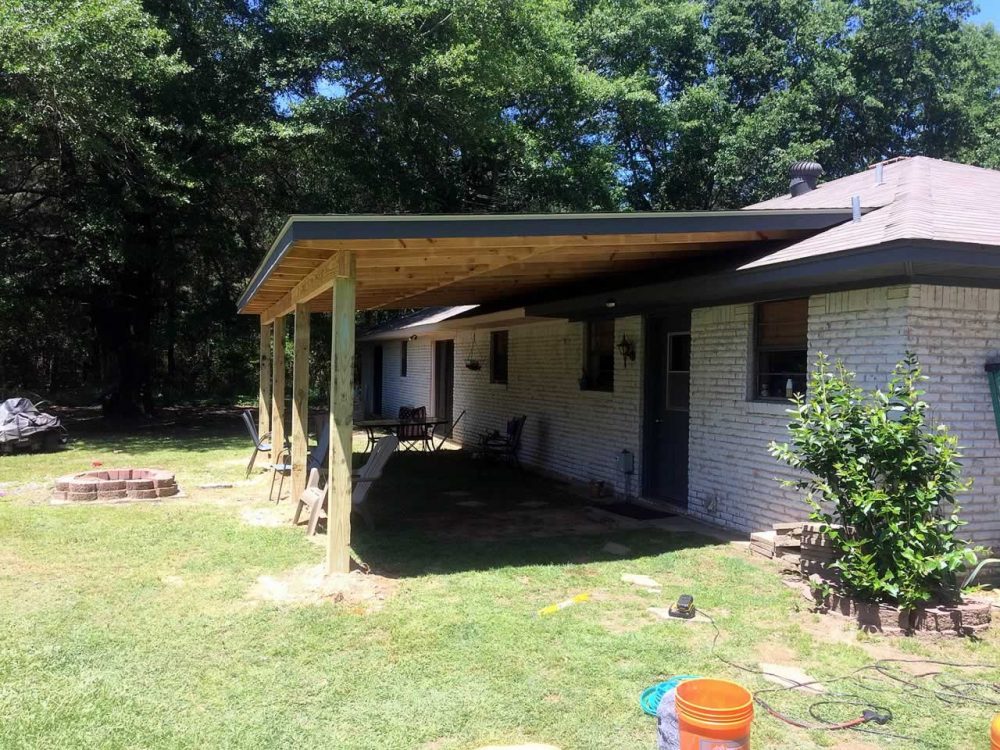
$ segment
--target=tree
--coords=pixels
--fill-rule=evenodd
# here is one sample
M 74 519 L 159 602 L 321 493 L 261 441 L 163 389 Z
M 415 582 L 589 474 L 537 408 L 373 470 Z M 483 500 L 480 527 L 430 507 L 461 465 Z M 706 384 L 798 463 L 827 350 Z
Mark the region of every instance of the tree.
M 886 157 L 917 152 L 1000 167 L 1000 41 L 994 31 L 970 25 L 968 0 L 222 0 L 11 0 L 0 6 L 0 337 L 25 343 L 0 349 L 0 386 L 103 391 L 111 414 L 143 413 L 158 399 L 210 393 L 228 397 L 252 391 L 256 322 L 234 316 L 235 300 L 274 233 L 289 213 L 440 212 L 702 209 L 741 206 L 785 191 L 789 162 L 816 157 L 834 178 Z
M 270 41 L 277 64 L 273 73 L 292 103 L 285 130 L 292 149 L 320 167 L 309 178 L 308 210 L 379 212 L 415 211 L 450 212 L 611 208 L 616 204 L 613 166 L 602 148 L 593 144 L 601 135 L 590 115 L 601 92 L 601 79 L 578 67 L 568 20 L 560 11 L 562 3 L 521 0 L 499 3 L 488 0 L 312 1 L 284 0 L 273 5 L 269 18 L 273 31 Z

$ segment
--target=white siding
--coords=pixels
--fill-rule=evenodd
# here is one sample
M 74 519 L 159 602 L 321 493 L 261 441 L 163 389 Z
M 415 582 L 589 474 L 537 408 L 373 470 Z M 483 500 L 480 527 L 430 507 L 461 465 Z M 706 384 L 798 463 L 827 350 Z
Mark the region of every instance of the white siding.
M 631 480 L 630 492 L 637 495 L 640 466 L 642 323 L 640 316 L 616 320 L 615 329 L 616 342 L 626 333 L 637 345 L 637 358 L 626 366 L 617 352 L 615 358 L 614 392 L 581 391 L 578 383 L 583 367 L 584 324 L 559 321 L 509 327 L 508 384 L 490 384 L 489 330 L 476 331 L 474 357 L 483 364 L 479 371 L 468 370 L 463 364 L 473 350 L 473 333 L 463 333 L 456 339 L 455 416 L 464 409 L 467 413 L 456 429 L 456 439 L 473 445 L 481 434 L 493 430 L 503 431 L 509 417 L 527 415 L 519 456 L 524 464 L 579 481 L 604 480 L 619 493 L 625 492 L 624 476 L 616 469 L 616 459 L 622 450 L 629 450 L 635 455 L 636 471 Z

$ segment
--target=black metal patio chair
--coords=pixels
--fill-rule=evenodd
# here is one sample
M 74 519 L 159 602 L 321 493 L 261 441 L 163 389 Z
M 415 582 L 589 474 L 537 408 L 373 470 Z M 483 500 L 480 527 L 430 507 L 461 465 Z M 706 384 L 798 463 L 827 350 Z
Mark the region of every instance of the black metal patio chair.
M 485 434 L 481 438 L 478 454 L 487 459 L 496 458 L 515 465 L 518 469 L 522 469 L 518 454 L 524 425 L 526 421 L 526 415 L 509 419 L 506 426 L 506 433 L 502 434 L 497 431 Z

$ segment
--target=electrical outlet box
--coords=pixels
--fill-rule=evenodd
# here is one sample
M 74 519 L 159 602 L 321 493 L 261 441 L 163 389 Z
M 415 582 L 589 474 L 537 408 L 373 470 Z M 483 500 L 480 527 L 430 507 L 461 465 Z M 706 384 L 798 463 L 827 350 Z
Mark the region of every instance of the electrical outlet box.
M 634 454 L 630 451 L 626 450 L 622 450 L 617 456 L 616 461 L 616 465 L 619 472 L 625 475 L 630 475 L 635 473 L 635 467 Z

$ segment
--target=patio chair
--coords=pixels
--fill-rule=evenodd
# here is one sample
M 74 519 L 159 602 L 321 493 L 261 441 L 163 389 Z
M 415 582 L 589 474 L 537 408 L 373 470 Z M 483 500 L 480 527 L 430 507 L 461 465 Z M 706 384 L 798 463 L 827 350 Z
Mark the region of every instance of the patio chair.
M 360 515 L 369 527 L 373 527 L 373 520 L 365 504 L 368 493 L 374 483 L 381 477 L 387 462 L 400 443 L 395 437 L 391 436 L 378 440 L 368 460 L 356 474 L 352 474 L 352 509 Z M 318 488 L 319 476 L 318 471 L 314 470 L 310 474 L 309 486 L 300 498 L 292 522 L 297 525 L 303 512 L 308 510 L 309 516 L 307 531 L 309 535 L 315 534 L 320 518 L 327 518 L 328 493 L 324 488 L 318 496 L 316 492 L 309 492 L 309 488 Z
M 263 452 L 270 452 L 272 448 L 270 441 L 270 433 L 258 436 L 253 416 L 249 410 L 244 410 L 241 416 L 253 443 L 254 449 L 247 467 L 245 478 L 249 478 L 253 468 L 258 453 Z M 290 447 L 286 441 L 285 449 Z
M 496 431 L 484 434 L 481 438 L 478 454 L 484 458 L 498 458 L 514 465 L 521 469 L 518 453 L 524 425 L 527 417 L 523 415 L 508 420 L 506 427 L 506 433 L 502 435 Z
M 399 411 L 400 424 L 397 430 L 397 436 L 400 446 L 405 450 L 414 450 L 421 446 L 426 450 L 431 450 L 432 429 L 423 422 L 426 418 L 426 407 L 421 406 L 413 408 L 401 407 Z M 421 423 L 415 424 L 406 424 L 404 420 L 413 420 Z
M 325 478 L 329 452 L 329 419 L 327 419 L 319 434 L 316 445 L 312 447 L 307 457 L 306 470 L 311 473 L 314 469 L 321 478 Z M 269 500 L 272 500 L 275 479 L 280 474 L 277 497 L 273 497 L 275 503 L 280 502 L 283 485 L 284 477 L 291 474 L 290 446 L 283 454 L 288 454 L 288 460 L 281 463 L 272 464 L 273 472 Z

